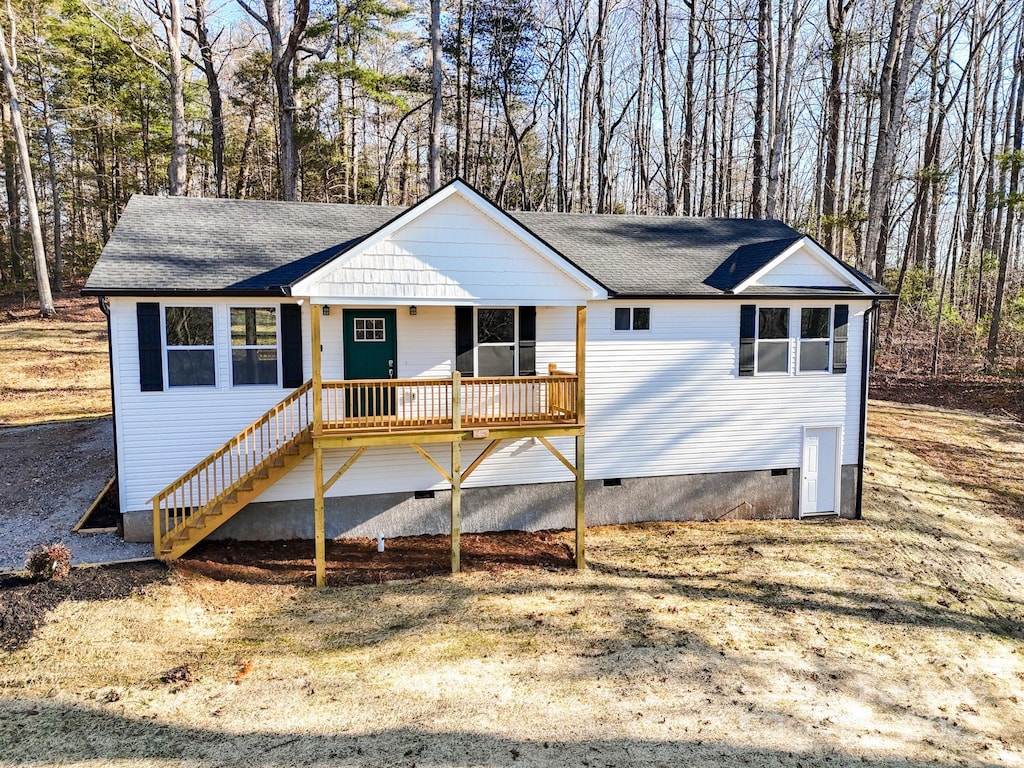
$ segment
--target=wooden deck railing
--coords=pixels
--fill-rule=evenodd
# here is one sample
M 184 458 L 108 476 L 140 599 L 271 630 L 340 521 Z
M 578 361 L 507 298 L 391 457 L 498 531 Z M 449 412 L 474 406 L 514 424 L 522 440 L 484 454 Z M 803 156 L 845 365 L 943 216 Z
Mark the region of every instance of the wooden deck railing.
M 322 415 L 324 432 L 377 432 L 460 429 L 576 423 L 578 376 L 551 369 L 548 376 L 493 377 L 413 379 L 322 381 Z M 153 497 L 154 543 L 157 547 L 179 534 L 186 526 L 218 505 L 267 469 L 269 462 L 313 435 L 313 383 L 308 381 Z
M 239 485 L 261 470 L 268 458 L 309 434 L 312 422 L 312 382 L 308 381 L 153 497 L 154 535 L 169 538 L 187 526 L 192 520 L 223 500 Z
M 548 376 L 488 377 L 429 379 L 387 379 L 332 381 L 323 382 L 324 397 L 323 418 L 324 431 L 445 429 L 489 426 L 512 426 L 545 423 L 573 423 L 576 419 L 576 400 L 578 377 L 559 372 Z M 459 398 L 453 398 L 455 381 L 459 381 Z

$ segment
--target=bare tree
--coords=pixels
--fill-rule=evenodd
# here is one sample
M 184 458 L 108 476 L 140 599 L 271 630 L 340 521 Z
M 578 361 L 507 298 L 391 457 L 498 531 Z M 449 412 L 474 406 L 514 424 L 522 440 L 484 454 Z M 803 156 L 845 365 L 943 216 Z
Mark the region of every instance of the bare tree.
M 225 134 L 223 101 L 219 79 L 219 70 L 214 58 L 213 49 L 220 32 L 212 39 L 208 28 L 206 0 L 191 0 L 194 13 L 192 20 L 192 28 L 185 31 L 198 45 L 202 69 L 205 75 L 210 104 L 211 130 L 211 149 L 215 188 L 218 197 L 227 197 L 227 181 L 225 165 Z
M 884 276 L 886 250 L 882 235 L 885 212 L 889 206 L 892 177 L 898 140 L 904 117 L 904 104 L 908 83 L 913 50 L 922 0 L 909 0 L 910 8 L 905 7 L 907 0 L 896 0 L 884 63 L 880 77 L 879 88 L 880 100 L 877 139 L 869 194 L 867 226 L 863 254 L 866 261 L 875 260 L 875 278 L 881 280 Z
M 280 145 L 278 160 L 283 200 L 293 201 L 301 199 L 301 186 L 298 150 L 295 127 L 297 107 L 294 96 L 294 78 L 299 50 L 309 22 L 310 10 L 309 0 L 294 0 L 290 22 L 285 21 L 281 0 L 264 0 L 264 15 L 259 14 L 246 0 L 237 0 L 243 10 L 265 29 L 268 35 L 271 58 L 271 66 L 278 103 L 278 124 Z
M 430 0 L 430 41 L 431 87 L 432 96 L 430 117 L 429 154 L 429 188 L 431 192 L 435 191 L 441 186 L 440 151 L 440 140 L 442 105 L 442 66 L 441 41 L 440 0 Z
M 17 56 L 17 31 L 16 20 L 11 0 L 7 0 L 7 14 L 10 31 L 10 50 L 4 28 L 0 23 L 0 55 L 10 107 L 11 125 L 18 151 L 18 158 L 23 184 L 32 242 L 37 286 L 40 303 L 40 315 L 49 318 L 56 315 L 51 293 L 38 207 L 32 175 L 30 152 L 26 132 L 23 124 L 15 77 L 18 65 Z
M 187 195 L 188 172 L 187 168 L 188 142 L 185 112 L 184 75 L 182 56 L 182 33 L 180 0 L 168 0 L 166 5 L 160 4 L 160 0 L 141 0 L 143 8 L 158 18 L 165 34 L 161 40 L 156 41 L 166 49 L 166 64 L 160 63 L 155 54 L 146 50 L 121 27 L 95 8 L 88 0 L 84 0 L 86 6 L 95 18 L 114 33 L 132 52 L 136 57 L 148 64 L 167 81 L 169 88 L 171 136 L 171 150 L 168 168 L 168 193 L 173 196 Z

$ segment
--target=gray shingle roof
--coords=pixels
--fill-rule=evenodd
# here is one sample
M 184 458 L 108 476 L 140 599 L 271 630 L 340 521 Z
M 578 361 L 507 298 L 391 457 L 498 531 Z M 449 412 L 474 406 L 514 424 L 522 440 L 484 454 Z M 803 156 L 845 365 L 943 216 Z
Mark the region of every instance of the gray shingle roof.
M 86 294 L 286 293 L 287 286 L 351 247 L 407 209 L 398 207 L 160 197 L 132 196 L 87 283 Z M 791 245 L 801 234 L 779 221 L 519 212 L 509 214 L 615 294 L 656 297 L 722 295 Z M 871 283 L 872 288 L 882 294 L 886 289 Z M 789 293 L 802 293 L 797 285 Z

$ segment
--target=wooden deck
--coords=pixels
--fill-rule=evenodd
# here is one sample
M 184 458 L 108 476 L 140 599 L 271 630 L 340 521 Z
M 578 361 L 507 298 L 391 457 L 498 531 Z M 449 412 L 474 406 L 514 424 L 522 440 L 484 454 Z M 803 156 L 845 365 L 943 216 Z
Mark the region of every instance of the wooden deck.
M 576 414 L 578 377 L 551 369 L 547 376 L 471 378 L 419 379 L 320 381 L 320 408 L 316 407 L 315 382 L 308 381 L 180 477 L 154 497 L 154 546 L 158 554 L 176 557 L 188 550 L 312 452 L 314 437 L 322 448 L 340 447 L 363 448 L 375 445 L 450 443 L 471 439 L 491 439 L 482 461 L 502 440 L 525 436 L 545 437 L 560 434 L 578 434 L 583 427 Z M 450 483 L 453 475 L 420 451 Z M 328 489 L 354 461 L 323 483 Z M 465 477 L 480 464 L 479 460 L 461 474 Z M 319 411 L 320 429 L 315 428 Z
M 585 567 L 584 472 L 586 306 L 576 307 L 575 374 L 564 373 L 551 363 L 546 376 L 476 377 L 464 379 L 455 371 L 450 378 L 325 381 L 322 377 L 320 305 L 310 305 L 312 378 L 152 498 L 154 556 L 169 559 L 179 557 L 259 496 L 267 488 L 312 454 L 316 585 L 325 584 L 325 492 L 373 446 L 407 445 L 421 455 L 451 486 L 451 542 L 452 572 L 460 571 L 461 483 L 506 440 L 533 436 L 573 474 L 575 486 L 576 561 L 579 568 Z M 329 478 L 324 477 L 324 450 L 332 448 L 355 449 L 345 463 Z M 429 443 L 450 443 L 452 460 L 446 468 L 420 446 Z M 469 466 L 462 468 L 462 442 L 469 440 L 490 440 Z M 571 462 L 547 438 L 561 435 L 575 436 L 575 452 Z

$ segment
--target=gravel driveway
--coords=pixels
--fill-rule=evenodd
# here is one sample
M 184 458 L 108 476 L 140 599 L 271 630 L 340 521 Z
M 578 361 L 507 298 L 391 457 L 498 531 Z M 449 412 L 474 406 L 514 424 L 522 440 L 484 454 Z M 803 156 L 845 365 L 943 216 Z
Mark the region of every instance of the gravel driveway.
M 113 445 L 111 419 L 104 418 L 54 424 L 0 429 L 0 571 L 23 569 L 26 551 L 39 544 L 60 541 L 70 547 L 73 553 L 72 563 L 97 563 L 153 556 L 152 545 L 125 542 L 112 533 L 83 535 L 72 533 L 71 529 L 101 490 L 113 471 Z

